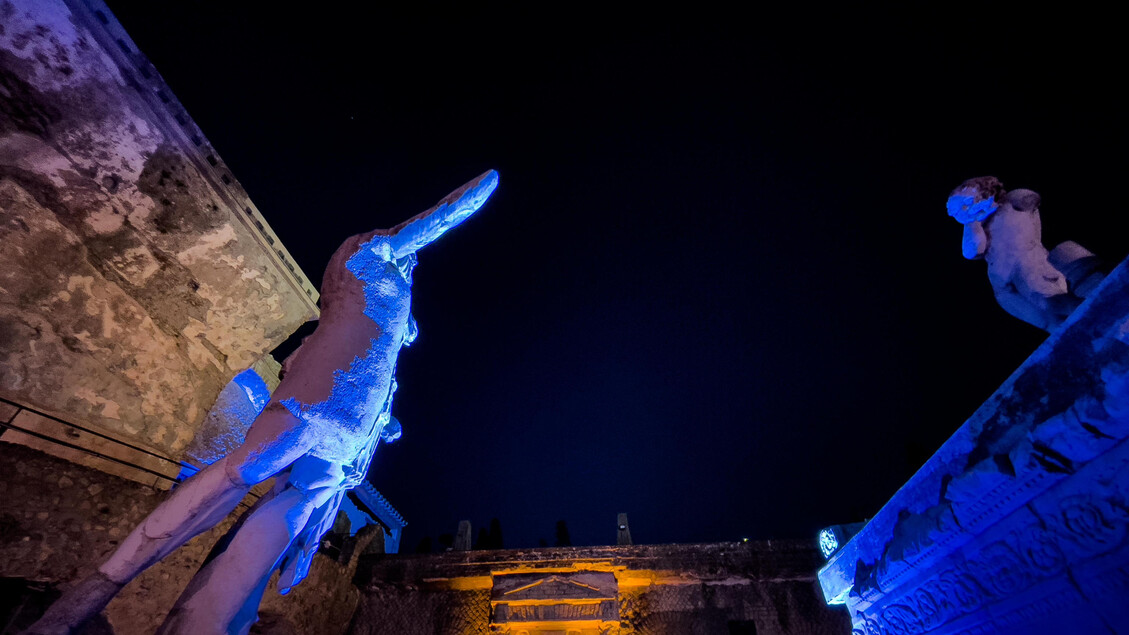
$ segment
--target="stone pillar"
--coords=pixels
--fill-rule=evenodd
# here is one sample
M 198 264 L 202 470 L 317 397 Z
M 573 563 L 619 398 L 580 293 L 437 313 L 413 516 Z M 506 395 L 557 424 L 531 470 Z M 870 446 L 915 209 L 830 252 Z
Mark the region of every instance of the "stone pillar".
M 472 530 L 470 520 L 463 520 L 459 522 L 456 536 L 453 545 L 453 551 L 470 551 L 472 547 Z
M 631 545 L 633 544 L 626 513 L 619 513 L 617 517 L 617 545 Z

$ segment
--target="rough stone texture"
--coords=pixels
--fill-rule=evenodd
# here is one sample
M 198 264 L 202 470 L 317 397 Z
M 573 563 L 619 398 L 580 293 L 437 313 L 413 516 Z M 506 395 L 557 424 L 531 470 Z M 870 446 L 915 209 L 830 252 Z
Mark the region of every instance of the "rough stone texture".
M 759 634 L 842 634 L 849 630 L 847 615 L 823 605 L 814 577 L 821 559 L 814 545 L 794 540 L 745 543 L 548 548 L 529 550 L 452 552 L 435 555 L 383 555 L 363 558 L 356 577 L 363 595 L 350 632 L 357 635 L 444 633 L 535 633 L 550 626 L 505 621 L 497 608 L 514 588 L 522 589 L 539 582 L 547 589 L 545 597 L 516 598 L 543 605 L 556 598 L 558 604 L 601 603 L 608 585 L 597 580 L 614 576 L 619 622 L 610 624 L 603 618 L 616 612 L 602 606 L 586 618 L 583 612 L 567 629 L 579 632 L 629 634 L 755 632 Z M 602 588 L 589 594 L 569 590 L 569 582 Z
M 0 515 L 0 577 L 33 580 L 61 590 L 93 571 L 126 534 L 168 494 L 161 491 L 53 457 L 20 445 L 0 444 L 0 487 L 5 503 Z M 301 633 L 336 635 L 345 632 L 360 593 L 351 583 L 358 555 L 343 563 L 319 554 L 316 559 L 309 578 L 287 596 L 279 596 L 272 586 L 268 591 L 262 607 L 263 624 L 256 626 L 257 632 L 276 633 L 291 624 Z M 103 614 L 116 635 L 147 635 L 154 632 L 213 546 L 246 508 L 243 504 L 227 520 L 192 541 L 139 576 L 114 599 Z M 346 544 L 348 554 L 359 554 L 373 537 L 373 531 L 359 533 L 355 545 Z
M 0 395 L 175 456 L 185 448 L 221 389 L 238 372 L 252 365 L 316 312 L 317 295 L 165 85 L 101 2 L 74 0 L 2 0 L 0 8 L 0 247 Z
M 425 635 L 438 634 L 485 635 L 491 632 L 489 624 L 490 606 L 488 590 L 465 591 L 444 590 L 437 591 L 401 586 L 386 586 L 374 585 L 364 590 L 364 599 L 354 616 L 350 635 Z
M 828 602 L 847 604 L 858 634 L 880 634 L 974 632 L 985 633 L 1129 633 L 1129 606 L 1123 601 L 1129 586 L 1129 261 L 1122 262 L 1054 334 L 1002 385 L 855 537 L 830 559 L 819 578 Z
M 4 511 L 0 513 L 0 576 L 37 580 L 64 587 L 94 571 L 97 566 L 137 524 L 164 498 L 164 492 L 58 459 L 18 445 L 0 444 L 0 486 L 5 492 Z M 126 587 L 104 612 L 116 633 L 152 633 L 224 529 L 222 527 L 200 536 Z
M 0 566 L 5 577 L 21 577 L 52 581 L 69 581 L 92 570 L 100 558 L 105 556 L 162 497 L 161 492 L 90 469 L 65 462 L 21 446 L 0 443 L 0 477 L 3 481 L 4 505 L 0 513 Z

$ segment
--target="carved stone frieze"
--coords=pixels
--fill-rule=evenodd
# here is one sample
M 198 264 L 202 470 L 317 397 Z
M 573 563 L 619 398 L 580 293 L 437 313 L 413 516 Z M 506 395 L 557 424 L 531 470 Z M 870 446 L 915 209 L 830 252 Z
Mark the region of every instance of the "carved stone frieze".
M 1122 263 L 1058 332 L 1051 336 L 855 537 L 829 560 L 819 576 L 828 603 L 848 605 L 857 635 L 906 635 L 910 634 L 1108 632 L 1107 624 L 1126 623 L 1129 613 L 1120 600 L 1129 586 L 1129 349 L 1123 336 L 1129 315 L 1129 262 Z

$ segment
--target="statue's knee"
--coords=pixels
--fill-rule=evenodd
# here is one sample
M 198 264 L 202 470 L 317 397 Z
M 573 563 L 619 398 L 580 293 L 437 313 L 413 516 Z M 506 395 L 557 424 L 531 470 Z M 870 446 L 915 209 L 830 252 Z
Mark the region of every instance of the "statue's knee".
M 230 460 L 226 462 L 224 469 L 228 480 L 235 486 L 241 488 L 248 488 L 258 484 L 273 476 L 275 472 L 272 465 L 251 455 L 239 458 L 242 460 Z
M 257 483 L 251 481 L 250 475 L 245 468 L 244 462 L 240 461 L 229 461 L 225 459 L 223 467 L 225 475 L 229 482 L 236 487 L 247 487 L 252 486 Z

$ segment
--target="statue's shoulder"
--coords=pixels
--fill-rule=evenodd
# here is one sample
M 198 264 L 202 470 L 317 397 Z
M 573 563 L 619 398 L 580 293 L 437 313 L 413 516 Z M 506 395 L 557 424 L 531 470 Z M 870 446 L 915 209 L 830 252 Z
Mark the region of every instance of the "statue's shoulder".
M 1016 189 L 1008 192 L 1006 198 L 1009 207 L 1019 212 L 1038 213 L 1041 202 L 1041 196 L 1037 193 L 1028 189 Z

